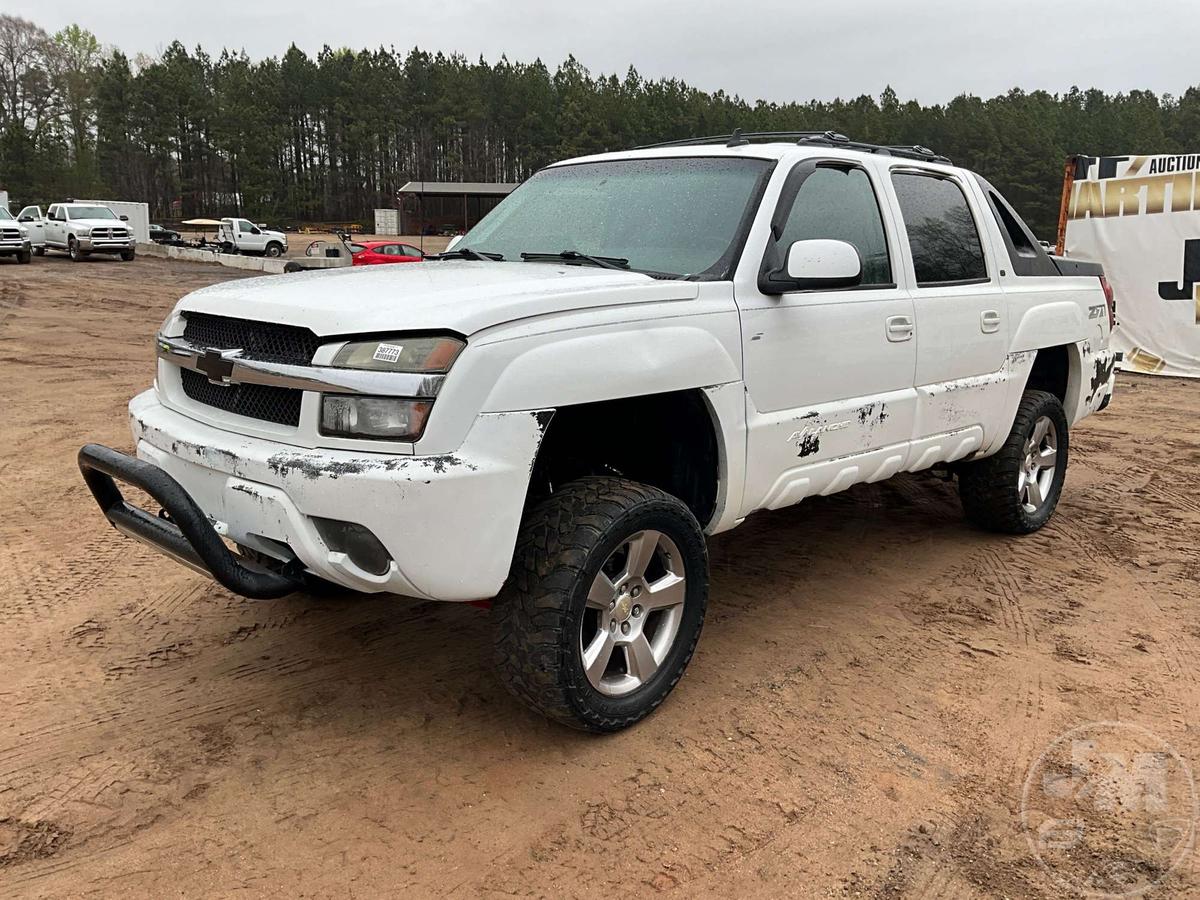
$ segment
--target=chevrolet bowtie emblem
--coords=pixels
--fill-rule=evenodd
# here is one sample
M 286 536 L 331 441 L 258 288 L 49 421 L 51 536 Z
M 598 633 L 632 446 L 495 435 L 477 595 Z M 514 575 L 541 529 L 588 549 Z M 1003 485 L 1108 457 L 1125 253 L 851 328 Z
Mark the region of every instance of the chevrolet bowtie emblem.
M 234 366 L 234 359 L 242 354 L 242 349 L 221 350 L 210 348 L 197 358 L 196 368 L 207 377 L 210 383 L 225 386 L 229 385 Z

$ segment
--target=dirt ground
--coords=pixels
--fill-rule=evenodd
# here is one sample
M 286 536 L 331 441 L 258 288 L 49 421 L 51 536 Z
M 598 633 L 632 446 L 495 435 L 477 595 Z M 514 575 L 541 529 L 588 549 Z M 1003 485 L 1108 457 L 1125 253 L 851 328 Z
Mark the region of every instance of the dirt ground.
M 626 733 L 598 739 L 549 724 L 513 702 L 490 670 L 488 612 L 474 607 L 348 596 L 247 602 L 119 535 L 104 523 L 76 471 L 75 450 L 87 439 L 129 449 L 124 403 L 152 380 L 152 335 L 175 299 L 191 289 L 244 272 L 147 258 L 131 263 L 44 258 L 27 267 L 0 262 L 0 710 L 0 895 L 37 897 L 248 896 L 313 897 L 433 896 L 1070 897 L 1033 856 L 1020 824 L 1022 788 L 1031 765 L 1055 737 L 1083 723 L 1117 719 L 1149 728 L 1192 764 L 1200 763 L 1197 662 L 1200 651 L 1200 384 L 1121 376 L 1114 406 L 1075 431 L 1065 497 L 1050 527 L 1025 539 L 986 535 L 964 525 L 953 484 L 908 476 L 756 518 L 711 542 L 713 585 L 708 621 L 690 672 L 658 714 Z M 1118 840 L 1125 862 L 1162 878 L 1146 897 L 1197 896 L 1200 880 L 1192 855 L 1165 874 Z

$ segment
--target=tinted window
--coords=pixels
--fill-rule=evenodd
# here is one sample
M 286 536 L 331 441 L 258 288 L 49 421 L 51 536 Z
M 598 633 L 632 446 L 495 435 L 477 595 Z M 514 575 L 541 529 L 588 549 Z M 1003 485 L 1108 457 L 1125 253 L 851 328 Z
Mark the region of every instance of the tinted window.
M 885 285 L 893 283 L 886 239 L 879 207 L 868 176 L 862 169 L 821 167 L 804 180 L 785 225 L 780 244 L 784 251 L 795 241 L 815 239 L 835 239 L 851 243 L 858 250 L 863 266 L 862 285 Z
M 908 173 L 894 173 L 893 182 L 907 230 L 918 285 L 981 280 L 988 277 L 978 230 L 963 192 L 954 181 L 945 178 Z

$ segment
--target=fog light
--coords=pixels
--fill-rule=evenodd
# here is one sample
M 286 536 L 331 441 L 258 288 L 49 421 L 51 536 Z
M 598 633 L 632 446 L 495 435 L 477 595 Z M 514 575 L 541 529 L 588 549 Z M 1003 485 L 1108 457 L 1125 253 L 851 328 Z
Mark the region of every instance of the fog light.
M 356 566 L 374 575 L 382 575 L 388 572 L 392 559 L 385 547 L 370 530 L 359 524 L 337 520 L 313 517 L 314 522 L 321 537 L 328 547 L 334 552 L 345 553 Z
M 351 395 L 324 395 L 322 399 L 321 432 L 326 435 L 353 437 L 380 438 L 405 441 L 415 441 L 421 436 L 433 401 Z

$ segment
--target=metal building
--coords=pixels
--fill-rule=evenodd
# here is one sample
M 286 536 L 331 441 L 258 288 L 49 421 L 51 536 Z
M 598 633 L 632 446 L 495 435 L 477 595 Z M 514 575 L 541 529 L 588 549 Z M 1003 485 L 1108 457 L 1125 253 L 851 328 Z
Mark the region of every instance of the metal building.
M 396 192 L 400 214 L 400 234 L 417 235 L 459 234 L 469 229 L 518 186 L 516 184 L 496 183 L 466 183 L 409 181 Z

